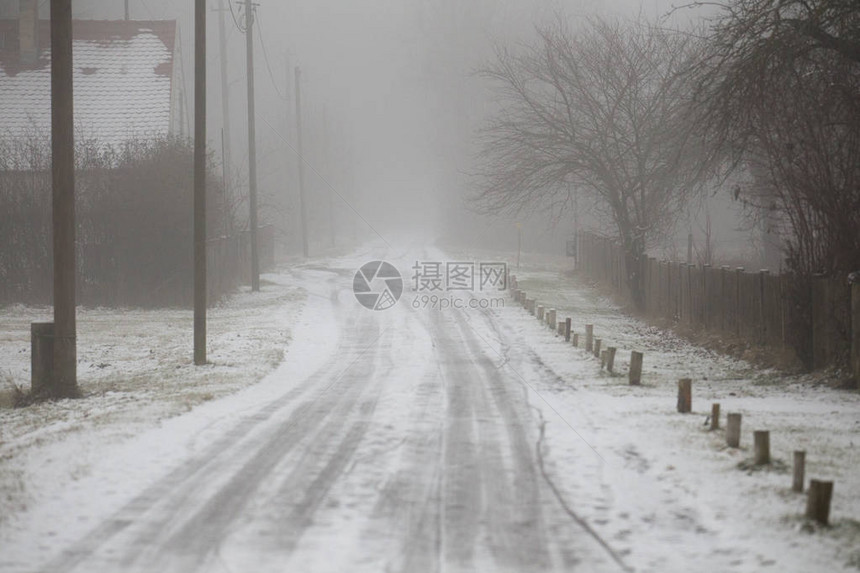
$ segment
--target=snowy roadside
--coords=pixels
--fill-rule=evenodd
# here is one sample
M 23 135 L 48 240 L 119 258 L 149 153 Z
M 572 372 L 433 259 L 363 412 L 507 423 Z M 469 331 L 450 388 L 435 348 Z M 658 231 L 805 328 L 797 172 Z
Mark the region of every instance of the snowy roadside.
M 601 371 L 599 361 L 582 348 L 573 348 L 510 300 L 499 315 L 559 379 L 543 377 L 530 380 L 533 404 L 543 408 L 547 434 L 543 445 L 548 461 L 548 472 L 570 504 L 641 571 L 703 570 L 708 571 L 830 571 L 860 568 L 860 394 L 813 384 L 810 377 L 787 377 L 695 346 L 624 315 L 615 304 L 569 274 L 570 260 L 543 256 L 515 272 L 528 296 L 558 311 L 559 318 L 572 317 L 573 331 L 583 333 L 585 324 L 594 324 L 595 337 L 618 349 L 615 376 Z M 807 478 L 835 480 L 830 528 L 807 528 L 802 517 L 807 496 L 790 492 L 792 451 L 807 451 Z M 726 448 L 724 430 L 709 432 L 705 422 L 714 401 L 721 404 L 723 429 L 728 411 L 743 414 L 741 449 Z M 752 430 L 770 430 L 773 467 L 753 472 L 738 465 L 752 458 Z M 677 379 L 693 377 L 693 414 L 676 412 Z M 631 349 L 644 352 L 643 386 L 630 387 L 626 377 Z M 570 478 L 594 464 L 594 476 Z
M 121 444 L 170 418 L 258 382 L 281 362 L 292 337 L 291 327 L 303 313 L 308 293 L 279 279 L 287 268 L 263 277 L 261 292 L 253 294 L 245 288 L 208 312 L 209 364 L 200 368 L 192 365 L 192 312 L 183 310 L 152 310 L 79 309 L 78 373 L 83 400 L 49 402 L 18 409 L 9 408 L 11 383 L 29 389 L 30 352 L 29 323 L 51 319 L 50 308 L 9 307 L 0 309 L 0 379 L 5 383 L 6 401 L 0 411 L 0 525 L 70 482 L 86 477 L 111 446 Z

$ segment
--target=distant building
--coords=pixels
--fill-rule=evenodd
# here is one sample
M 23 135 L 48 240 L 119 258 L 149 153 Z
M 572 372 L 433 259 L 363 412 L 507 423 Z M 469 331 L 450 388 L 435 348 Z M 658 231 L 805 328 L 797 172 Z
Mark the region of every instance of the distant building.
M 182 66 L 178 25 L 175 21 L 115 21 L 75 20 L 73 24 L 74 102 L 76 137 L 94 138 L 100 145 L 120 146 L 129 139 L 175 135 L 183 137 L 188 134 L 188 114 Z M 50 135 L 51 116 L 50 47 L 50 23 L 36 18 L 36 2 L 22 2 L 18 20 L 0 20 L 0 139 Z

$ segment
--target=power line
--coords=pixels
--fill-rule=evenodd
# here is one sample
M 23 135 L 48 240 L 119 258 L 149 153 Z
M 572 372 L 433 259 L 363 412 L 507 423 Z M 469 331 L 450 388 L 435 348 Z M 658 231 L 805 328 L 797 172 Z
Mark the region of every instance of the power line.
M 232 19 L 237 29 L 242 33 L 246 33 L 247 28 L 242 26 L 239 22 L 236 14 L 233 9 L 232 0 L 228 0 L 228 6 L 229 6 Z
M 263 36 L 262 27 L 259 19 L 256 20 L 258 33 L 263 52 L 264 60 L 268 73 L 272 85 L 281 100 L 286 101 L 288 100 L 287 96 L 281 92 L 276 83 L 274 77 L 270 64 L 265 43 Z

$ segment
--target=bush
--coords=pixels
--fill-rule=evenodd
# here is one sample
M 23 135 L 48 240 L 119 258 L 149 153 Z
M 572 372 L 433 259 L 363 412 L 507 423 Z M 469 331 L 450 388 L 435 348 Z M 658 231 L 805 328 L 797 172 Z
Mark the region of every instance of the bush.
M 145 307 L 190 305 L 192 298 L 193 149 L 189 141 L 175 138 L 162 138 L 149 140 L 130 140 L 120 150 L 100 145 L 94 139 L 80 142 L 76 151 L 76 190 L 78 297 L 79 303 L 95 306 L 136 306 Z M 45 139 L 34 136 L 26 139 L 0 143 L 0 212 L 4 213 L 0 234 L 0 303 L 48 304 L 52 299 L 51 182 L 49 144 Z M 210 237 L 225 233 L 224 197 L 220 182 L 209 170 L 207 185 L 207 227 Z

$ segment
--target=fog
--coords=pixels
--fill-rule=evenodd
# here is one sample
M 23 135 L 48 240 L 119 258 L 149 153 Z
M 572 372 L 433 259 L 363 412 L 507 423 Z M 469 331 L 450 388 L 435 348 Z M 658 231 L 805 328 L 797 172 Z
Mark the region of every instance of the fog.
M 582 0 L 554 3 L 538 0 L 477 0 L 469 3 L 434 0 L 322 0 L 296 0 L 285 2 L 261 2 L 257 8 L 254 48 L 256 82 L 258 182 L 261 222 L 275 224 L 286 250 L 299 248 L 298 188 L 293 67 L 301 66 L 306 173 L 311 244 L 326 244 L 329 239 L 329 200 L 333 201 L 338 242 L 409 231 L 430 238 L 513 245 L 514 220 L 491 220 L 470 212 L 466 200 L 471 191 L 477 132 L 493 107 L 493 94 L 473 72 L 492 57 L 494 46 L 528 41 L 536 25 L 560 10 L 574 21 L 594 14 L 653 19 L 666 16 L 671 9 L 669 0 Z M 208 19 L 208 141 L 217 162 L 221 162 L 222 90 L 219 18 L 223 17 L 226 32 L 230 171 L 235 194 L 247 196 L 248 158 L 245 36 L 238 27 L 244 24 L 244 2 L 233 2 L 232 10 L 218 11 L 219 2 L 211 1 Z M 190 115 L 193 86 L 193 1 L 130 0 L 131 19 L 177 19 L 180 24 L 184 74 Z M 574 216 L 569 213 L 552 226 L 538 207 L 533 214 L 522 214 L 533 248 L 558 250 L 572 230 Z M 91 0 L 74 3 L 76 18 L 122 19 L 123 3 Z M 691 18 L 687 9 L 668 18 L 674 23 Z

